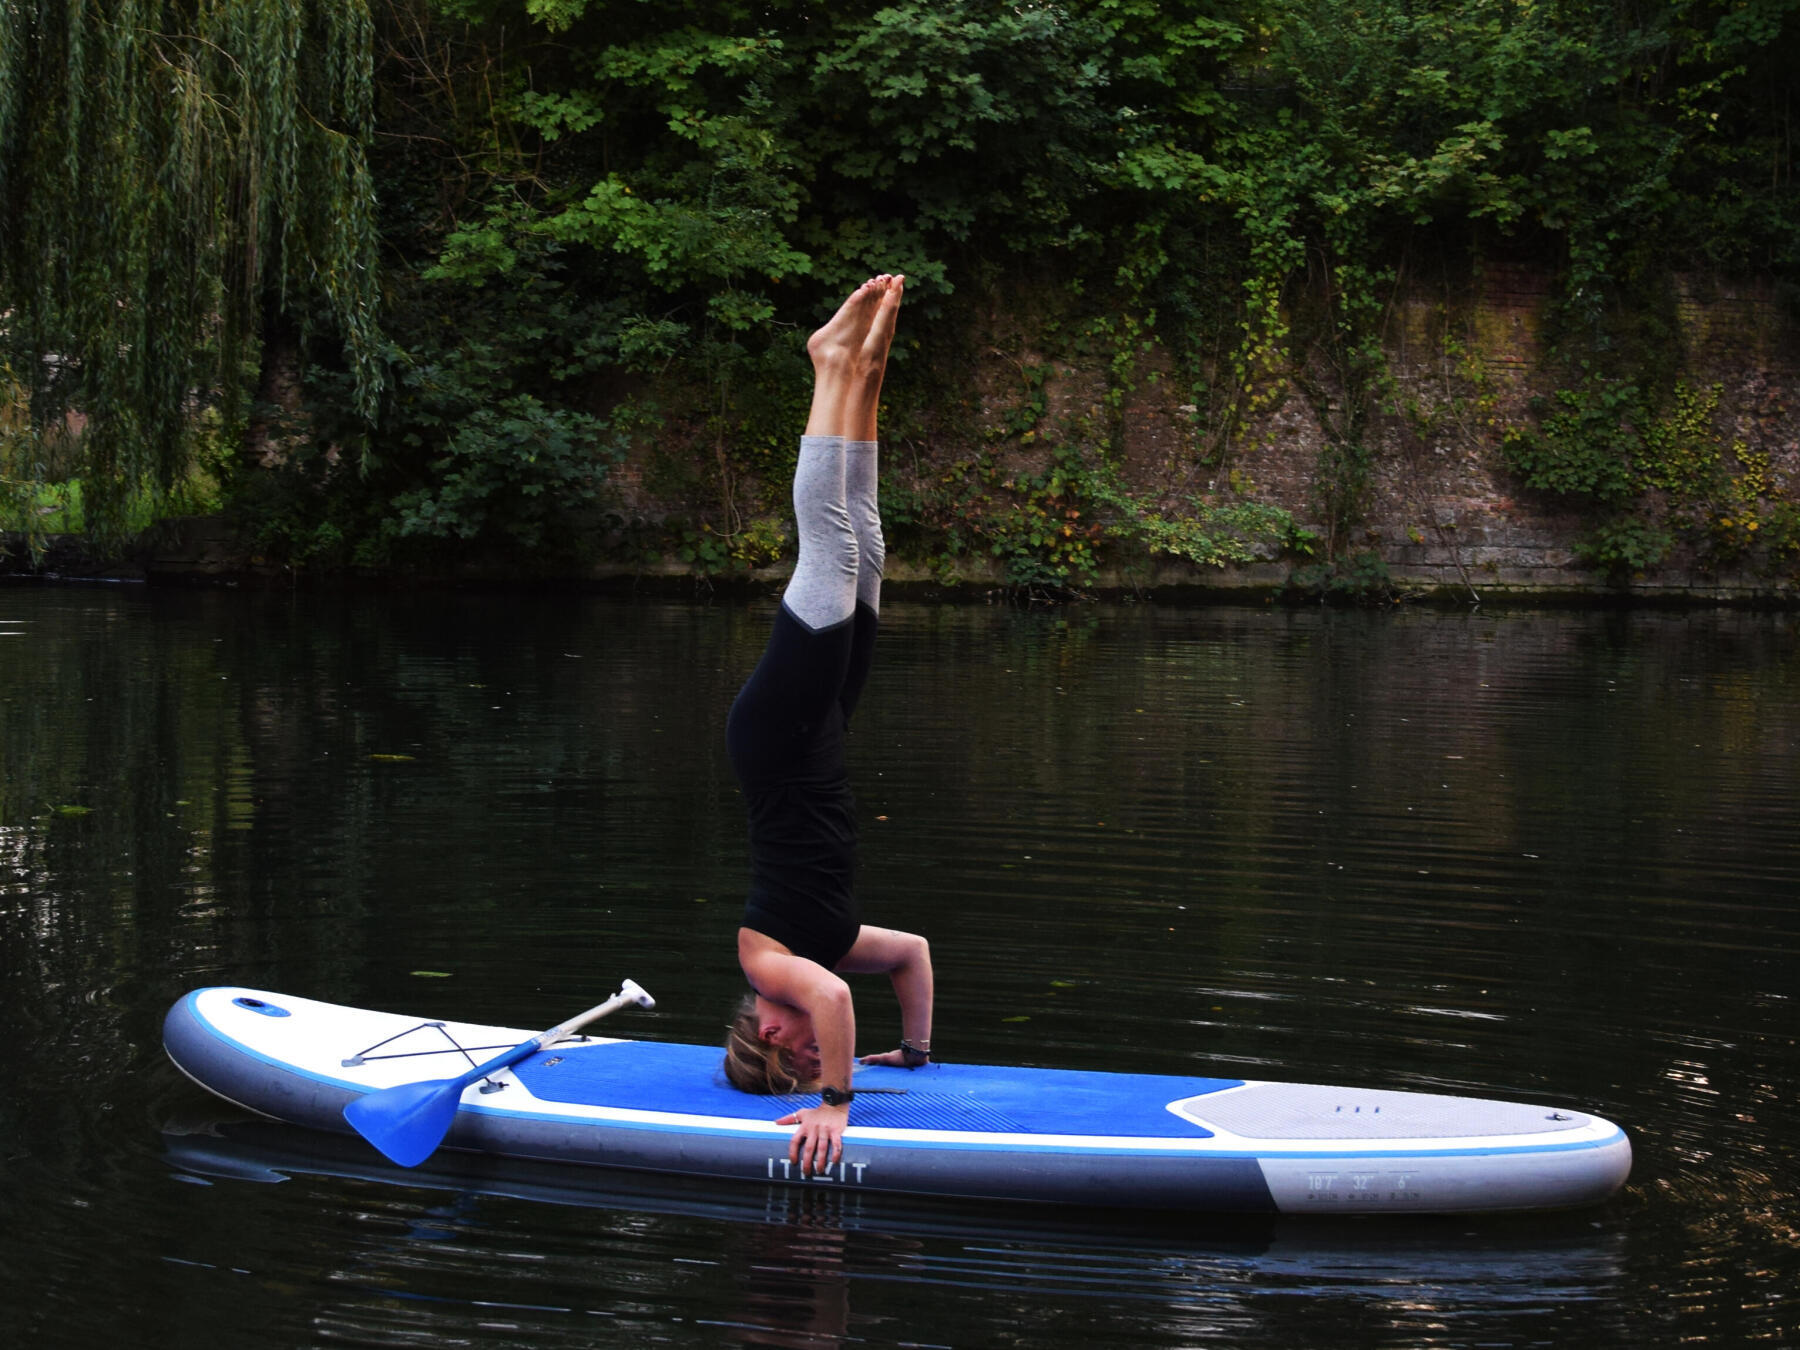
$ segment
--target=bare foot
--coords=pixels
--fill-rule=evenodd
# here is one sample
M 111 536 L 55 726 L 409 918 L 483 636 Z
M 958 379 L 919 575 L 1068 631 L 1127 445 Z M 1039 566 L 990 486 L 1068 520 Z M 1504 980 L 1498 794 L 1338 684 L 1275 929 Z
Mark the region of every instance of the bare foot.
M 860 355 L 867 372 L 877 377 L 884 370 L 895 329 L 905 284 L 904 275 L 884 275 L 876 279 L 881 288 L 874 314 L 861 347 Z
M 886 365 L 904 290 L 904 276 L 884 276 L 877 279 L 881 287 L 875 312 L 852 367 L 851 386 L 843 402 L 841 415 L 849 435 L 861 441 L 876 441 L 879 403 Z
M 814 436 L 845 436 L 872 441 L 881 385 L 904 286 L 904 278 L 883 273 L 862 284 L 843 304 L 831 320 L 812 335 L 807 344 L 814 368 L 814 389 L 805 433 Z
M 846 299 L 832 318 L 809 338 L 807 348 L 816 369 L 822 371 L 829 366 L 841 366 L 859 354 L 889 279 L 885 275 L 867 280 Z

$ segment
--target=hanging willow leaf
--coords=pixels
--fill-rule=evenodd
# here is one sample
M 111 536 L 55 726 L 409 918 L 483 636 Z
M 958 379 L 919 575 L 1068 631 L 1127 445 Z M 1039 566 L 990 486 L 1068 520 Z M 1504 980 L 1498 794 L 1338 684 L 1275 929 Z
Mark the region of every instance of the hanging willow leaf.
M 371 127 L 372 24 L 366 0 L 7 0 L 0 4 L 0 357 L 23 387 L 34 429 L 58 426 L 71 412 L 87 418 L 78 464 L 89 532 L 105 538 L 123 533 L 125 506 L 135 494 L 167 492 L 188 468 L 195 413 L 213 404 L 235 425 L 261 359 L 262 335 L 274 320 L 293 321 L 308 338 L 341 338 L 362 415 L 371 416 L 382 382 L 376 322 L 374 201 L 364 149 Z M 0 479 L 22 477 L 15 437 Z

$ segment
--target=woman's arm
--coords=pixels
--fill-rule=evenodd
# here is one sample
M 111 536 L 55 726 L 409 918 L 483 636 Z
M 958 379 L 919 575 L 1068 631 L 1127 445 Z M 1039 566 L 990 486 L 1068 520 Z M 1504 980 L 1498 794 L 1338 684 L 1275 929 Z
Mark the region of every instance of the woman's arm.
M 811 960 L 795 955 L 784 946 L 753 930 L 739 929 L 740 965 L 753 988 L 764 997 L 803 1011 L 810 1017 L 818 1047 L 821 1083 L 846 1091 L 851 1088 L 855 1037 L 854 1008 L 849 988 L 840 977 Z M 849 1119 L 849 1105 L 831 1106 L 819 1105 L 781 1118 L 776 1124 L 798 1126 L 790 1142 L 790 1161 L 799 1165 L 803 1176 L 821 1172 L 842 1158 L 842 1134 Z
M 934 981 L 929 945 L 920 935 L 864 925 L 850 953 L 836 967 L 846 973 L 889 973 L 902 1014 L 902 1040 L 928 1051 L 932 1032 Z M 903 1049 L 861 1057 L 864 1064 L 904 1065 L 906 1061 Z

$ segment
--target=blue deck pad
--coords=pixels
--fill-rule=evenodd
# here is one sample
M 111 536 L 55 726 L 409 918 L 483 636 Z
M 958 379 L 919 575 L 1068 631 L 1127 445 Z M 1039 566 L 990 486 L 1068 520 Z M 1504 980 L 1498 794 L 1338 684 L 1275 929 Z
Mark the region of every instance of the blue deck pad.
M 1242 1085 L 1243 1080 L 935 1063 L 915 1071 L 881 1066 L 858 1068 L 855 1088 L 905 1088 L 904 1095 L 860 1094 L 852 1108 L 853 1125 L 899 1128 L 1149 1138 L 1205 1138 L 1210 1132 L 1169 1112 L 1169 1103 Z M 797 1107 L 817 1105 L 817 1097 L 770 1097 L 739 1092 L 724 1081 L 720 1048 L 647 1042 L 622 1042 L 605 1045 L 559 1045 L 516 1066 L 514 1072 L 533 1095 L 545 1101 L 773 1122 Z

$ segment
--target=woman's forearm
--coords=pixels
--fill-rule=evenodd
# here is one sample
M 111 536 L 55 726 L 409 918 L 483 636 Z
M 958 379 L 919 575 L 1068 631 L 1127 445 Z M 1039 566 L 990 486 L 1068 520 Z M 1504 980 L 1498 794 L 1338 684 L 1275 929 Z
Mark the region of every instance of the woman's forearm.
M 831 978 L 828 983 L 823 981 L 813 991 L 806 1010 L 811 1017 L 819 1049 L 821 1083 L 846 1091 L 851 1085 L 855 1042 L 855 1017 L 853 1001 L 849 990 L 842 980 Z
M 916 1046 L 928 1047 L 932 1031 L 934 995 L 934 978 L 929 945 L 923 938 L 916 938 L 916 950 L 891 972 L 891 980 L 902 1015 L 902 1037 Z

